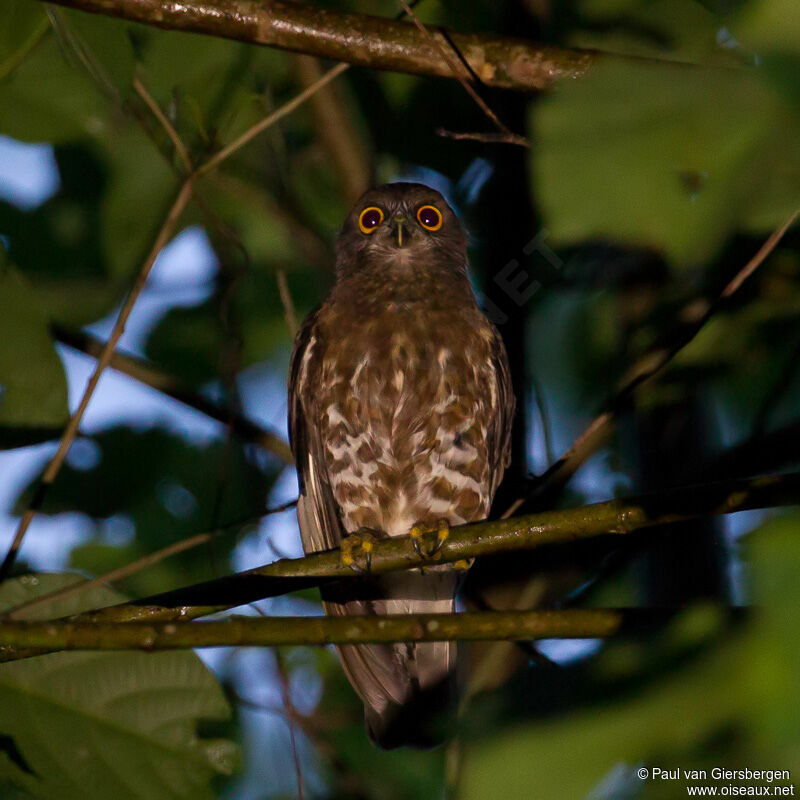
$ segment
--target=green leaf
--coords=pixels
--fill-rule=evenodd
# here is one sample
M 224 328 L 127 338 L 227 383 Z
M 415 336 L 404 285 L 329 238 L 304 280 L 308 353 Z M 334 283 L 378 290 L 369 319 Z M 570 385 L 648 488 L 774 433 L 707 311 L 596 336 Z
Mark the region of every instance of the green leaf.
M 47 30 L 48 23 L 43 5 L 33 0 L 6 0 L 0 22 L 0 80 L 13 71 L 24 59 Z
M 800 639 L 797 634 L 796 610 L 800 601 L 800 583 L 795 579 L 800 562 L 800 514 L 789 514 L 768 522 L 747 536 L 746 553 L 752 581 L 754 606 L 745 626 L 721 627 L 719 610 L 699 608 L 685 612 L 665 631 L 642 643 L 612 642 L 593 665 L 596 700 L 561 715 L 546 714 L 534 723 L 518 724 L 482 737 L 469 744 L 461 782 L 464 800 L 493 797 L 515 800 L 526 798 L 584 797 L 615 771 L 629 772 L 637 797 L 675 797 L 689 781 L 676 781 L 663 788 L 656 781 L 638 782 L 633 765 L 669 768 L 754 767 L 755 763 L 774 764 L 795 773 L 799 766 L 800 723 L 796 711 L 800 702 L 797 674 L 800 667 Z M 661 664 L 646 685 L 634 668 L 636 654 Z M 585 672 L 579 676 L 583 693 L 592 685 Z M 557 686 L 567 686 L 568 678 L 560 675 Z M 683 655 L 669 657 L 672 646 Z M 607 792 L 599 796 L 634 796 Z
M 534 110 L 534 176 L 548 231 L 559 244 L 605 239 L 661 250 L 674 264 L 701 265 L 712 257 L 731 233 L 740 228 L 764 230 L 777 226 L 797 207 L 800 182 L 800 116 L 751 71 L 699 69 L 657 65 L 605 63 L 583 79 L 563 85 L 558 92 Z
M 0 86 L 0 107 L 14 111 L 0 116 L 0 131 L 19 140 L 32 142 L 47 141 L 54 143 L 72 141 L 87 135 L 96 135 L 106 129 L 107 101 L 92 83 L 87 74 L 76 69 L 68 62 L 55 36 L 50 32 L 35 50 Z
M 65 423 L 68 416 L 66 377 L 48 331 L 48 321 L 35 293 L 19 272 L 9 265 L 3 266 L 0 261 L 0 341 L 4 341 L 4 347 L 0 348 L 0 445 L 7 443 L 13 446 L 49 438 Z
M 124 95 L 131 87 L 135 63 L 135 57 L 127 23 L 109 17 L 65 9 L 58 9 L 52 14 L 62 47 L 76 70 L 89 76 L 98 91 L 113 101 L 117 92 Z
M 86 136 L 96 137 L 111 133 L 109 126 L 109 110 L 130 87 L 134 64 L 133 51 L 125 23 L 76 12 L 63 12 L 57 9 L 54 13 L 55 28 L 0 85 L 0 106 L 14 111 L 0 116 L 0 132 L 24 141 L 70 142 Z M 31 0 L 18 3 L 25 8 Z
M 116 132 L 115 136 L 108 144 L 109 175 L 107 192 L 103 206 L 101 227 L 104 250 L 109 271 L 112 276 L 125 276 L 137 271 L 148 253 L 173 199 L 177 179 L 153 144 L 139 128 L 129 126 Z
M 766 51 L 792 53 L 800 53 L 800 16 L 795 0 L 751 0 L 743 5 L 733 25 L 734 31 L 747 45 L 758 49 L 761 56 Z
M 195 731 L 199 719 L 225 720 L 231 712 L 219 684 L 197 656 L 190 652 L 154 653 L 58 653 L 0 665 L 0 729 L 13 745 L 0 750 L 0 776 L 36 796 L 64 800 L 150 800 L 213 797 L 209 782 L 215 773 L 232 771 L 233 746 L 230 742 L 199 739 Z M 67 575 L 35 575 L 7 581 L 0 587 L 0 612 L 35 597 L 78 582 L 80 577 Z M 47 619 L 121 601 L 121 596 L 105 587 L 96 587 L 64 600 L 57 600 L 35 610 L 29 618 Z

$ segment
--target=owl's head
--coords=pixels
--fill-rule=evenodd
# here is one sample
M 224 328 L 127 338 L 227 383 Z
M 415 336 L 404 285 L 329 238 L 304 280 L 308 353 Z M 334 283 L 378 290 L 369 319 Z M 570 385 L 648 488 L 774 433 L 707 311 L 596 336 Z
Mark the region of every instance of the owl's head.
M 466 235 L 457 217 L 440 193 L 424 185 L 415 183 L 391 183 L 368 190 L 355 205 L 340 231 L 337 241 L 337 272 L 341 275 L 360 270 L 374 270 L 398 265 L 415 264 L 417 268 L 427 266 L 463 271 L 466 264 Z

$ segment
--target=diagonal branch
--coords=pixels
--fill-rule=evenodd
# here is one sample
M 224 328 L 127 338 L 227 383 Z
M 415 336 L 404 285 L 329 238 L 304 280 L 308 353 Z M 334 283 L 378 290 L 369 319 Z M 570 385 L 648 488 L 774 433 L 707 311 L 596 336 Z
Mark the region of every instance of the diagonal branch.
M 293 51 L 376 69 L 453 78 L 451 67 L 435 43 L 410 23 L 362 14 L 342 12 L 316 5 L 270 0 L 258 4 L 250 0 L 189 0 L 179 3 L 156 0 L 51 0 L 55 4 L 168 29 L 195 32 Z M 528 91 L 541 90 L 560 80 L 583 75 L 598 56 L 595 52 L 554 47 L 524 40 L 479 33 L 473 34 L 445 31 L 446 37 L 464 58 L 469 69 L 484 85 Z
M 179 540 L 117 568 L 81 583 L 75 583 L 35 597 L 4 612 L 2 616 L 7 619 L 24 619 L 31 610 L 57 600 L 61 600 L 99 586 L 117 583 L 171 557 L 211 542 L 225 534 L 235 531 L 253 522 L 251 516 L 224 524 L 212 530 L 196 534 Z M 265 510 L 262 518 L 283 512 L 296 505 L 298 501 L 294 500 Z
M 585 461 L 606 443 L 612 433 L 618 412 L 640 386 L 658 376 L 680 351 L 692 342 L 710 320 L 766 260 L 800 215 L 799 208 L 769 236 L 756 253 L 725 286 L 719 296 L 712 302 L 692 300 L 683 310 L 681 318 L 688 319 L 689 323 L 679 331 L 670 346 L 657 348 L 647 353 L 634 364 L 622 381 L 615 395 L 609 399 L 604 410 L 596 417 L 565 453 L 542 474 L 532 481 L 525 496 L 517 499 L 503 514 L 504 519 L 510 517 L 533 498 L 563 486 Z
M 234 432 L 242 439 L 258 445 L 274 454 L 286 463 L 292 463 L 293 459 L 288 443 L 276 433 L 263 428 L 245 417 L 216 404 L 199 394 L 192 391 L 176 378 L 160 370 L 143 360 L 120 351 L 115 351 L 109 362 L 110 367 L 135 379 L 225 425 L 230 424 Z M 50 327 L 54 338 L 61 343 L 95 358 L 99 357 L 103 351 L 105 344 L 99 339 L 86 332 L 55 324 Z
M 123 333 L 128 319 L 159 253 L 174 234 L 180 218 L 192 195 L 192 179 L 187 179 L 181 187 L 157 235 L 154 243 L 120 311 L 108 341 L 98 355 L 96 367 L 87 384 L 77 408 L 70 418 L 59 443 L 58 449 L 46 467 L 31 503 L 21 520 L 11 545 L 0 569 L 0 581 L 9 576 L 26 532 L 42 504 L 47 492 L 58 474 L 68 451 L 77 434 L 81 421 L 105 368 L 109 365 L 116 345 Z
M 656 526 L 714 514 L 725 514 L 750 509 L 793 505 L 800 502 L 800 472 L 670 489 L 655 495 L 612 501 L 571 509 L 551 511 L 505 520 L 492 521 L 454 527 L 434 560 L 437 564 L 497 553 L 571 542 L 602 535 L 625 535 Z M 284 559 L 256 569 L 135 601 L 78 615 L 71 622 L 167 622 L 178 619 L 194 619 L 258 600 L 320 585 L 333 579 L 354 578 L 352 570 L 341 563 L 339 549 L 310 554 L 302 559 Z M 371 558 L 371 574 L 414 568 L 429 563 L 421 561 L 409 535 L 376 541 Z M 433 549 L 438 533 L 432 531 L 424 535 L 423 547 Z M 25 651 L 24 656 L 40 654 Z
M 28 648 L 55 650 L 136 650 L 154 651 L 219 646 L 280 646 L 402 642 L 425 642 L 458 640 L 481 641 L 501 640 L 516 641 L 547 638 L 598 638 L 635 631 L 675 613 L 666 609 L 572 609 L 568 610 L 484 612 L 410 615 L 359 615 L 316 617 L 236 617 L 213 622 L 129 623 L 125 624 L 80 622 L 0 622 L 0 658 L 7 661 Z
M 133 81 L 133 88 L 146 104 L 153 115 L 167 134 L 175 149 L 180 159 L 186 175 L 190 175 L 193 170 L 192 163 L 186 148 L 175 129 L 140 79 L 137 76 Z
M 515 134 L 502 122 L 491 108 L 478 93 L 471 82 L 474 77 L 467 68 L 465 68 L 451 50 L 454 46 L 440 33 L 438 38 L 426 28 L 405 0 L 399 0 L 401 5 L 415 26 L 430 43 L 434 45 L 450 68 L 452 74 L 483 113 L 497 128 L 504 137 L 526 147 L 530 146 L 527 140 L 523 137 Z

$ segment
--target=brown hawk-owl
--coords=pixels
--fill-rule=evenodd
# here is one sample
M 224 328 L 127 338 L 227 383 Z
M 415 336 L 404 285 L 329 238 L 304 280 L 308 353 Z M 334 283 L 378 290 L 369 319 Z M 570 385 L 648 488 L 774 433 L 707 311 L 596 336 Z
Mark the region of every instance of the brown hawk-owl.
M 456 216 L 439 193 L 421 184 L 395 183 L 369 190 L 357 203 L 337 238 L 335 284 L 324 303 L 306 319 L 295 341 L 289 384 L 290 434 L 299 477 L 298 521 L 306 553 L 339 546 L 349 535 L 359 534 L 349 542 L 370 541 L 370 537 L 407 535 L 414 525 L 434 528 L 485 519 L 508 461 L 514 404 L 505 349 L 496 330 L 479 309 L 467 278 L 466 236 Z M 454 642 L 343 646 L 338 649 L 345 672 L 364 703 L 367 727 L 373 740 L 383 747 L 432 743 L 420 729 L 419 698 L 440 698 L 451 693 L 456 647 Z M 324 587 L 323 600 L 327 614 L 453 613 L 458 573 L 448 566 L 342 582 Z

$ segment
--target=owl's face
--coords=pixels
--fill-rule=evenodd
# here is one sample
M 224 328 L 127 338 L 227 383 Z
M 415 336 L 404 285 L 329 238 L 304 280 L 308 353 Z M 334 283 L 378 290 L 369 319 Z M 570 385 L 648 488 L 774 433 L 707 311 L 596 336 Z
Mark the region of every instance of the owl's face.
M 362 196 L 349 215 L 337 239 L 337 267 L 340 274 L 349 274 L 356 270 L 372 270 L 408 264 L 423 265 L 439 268 L 449 266 L 462 272 L 466 263 L 466 237 L 458 219 L 441 194 L 426 186 L 414 183 L 393 183 L 371 189 Z

